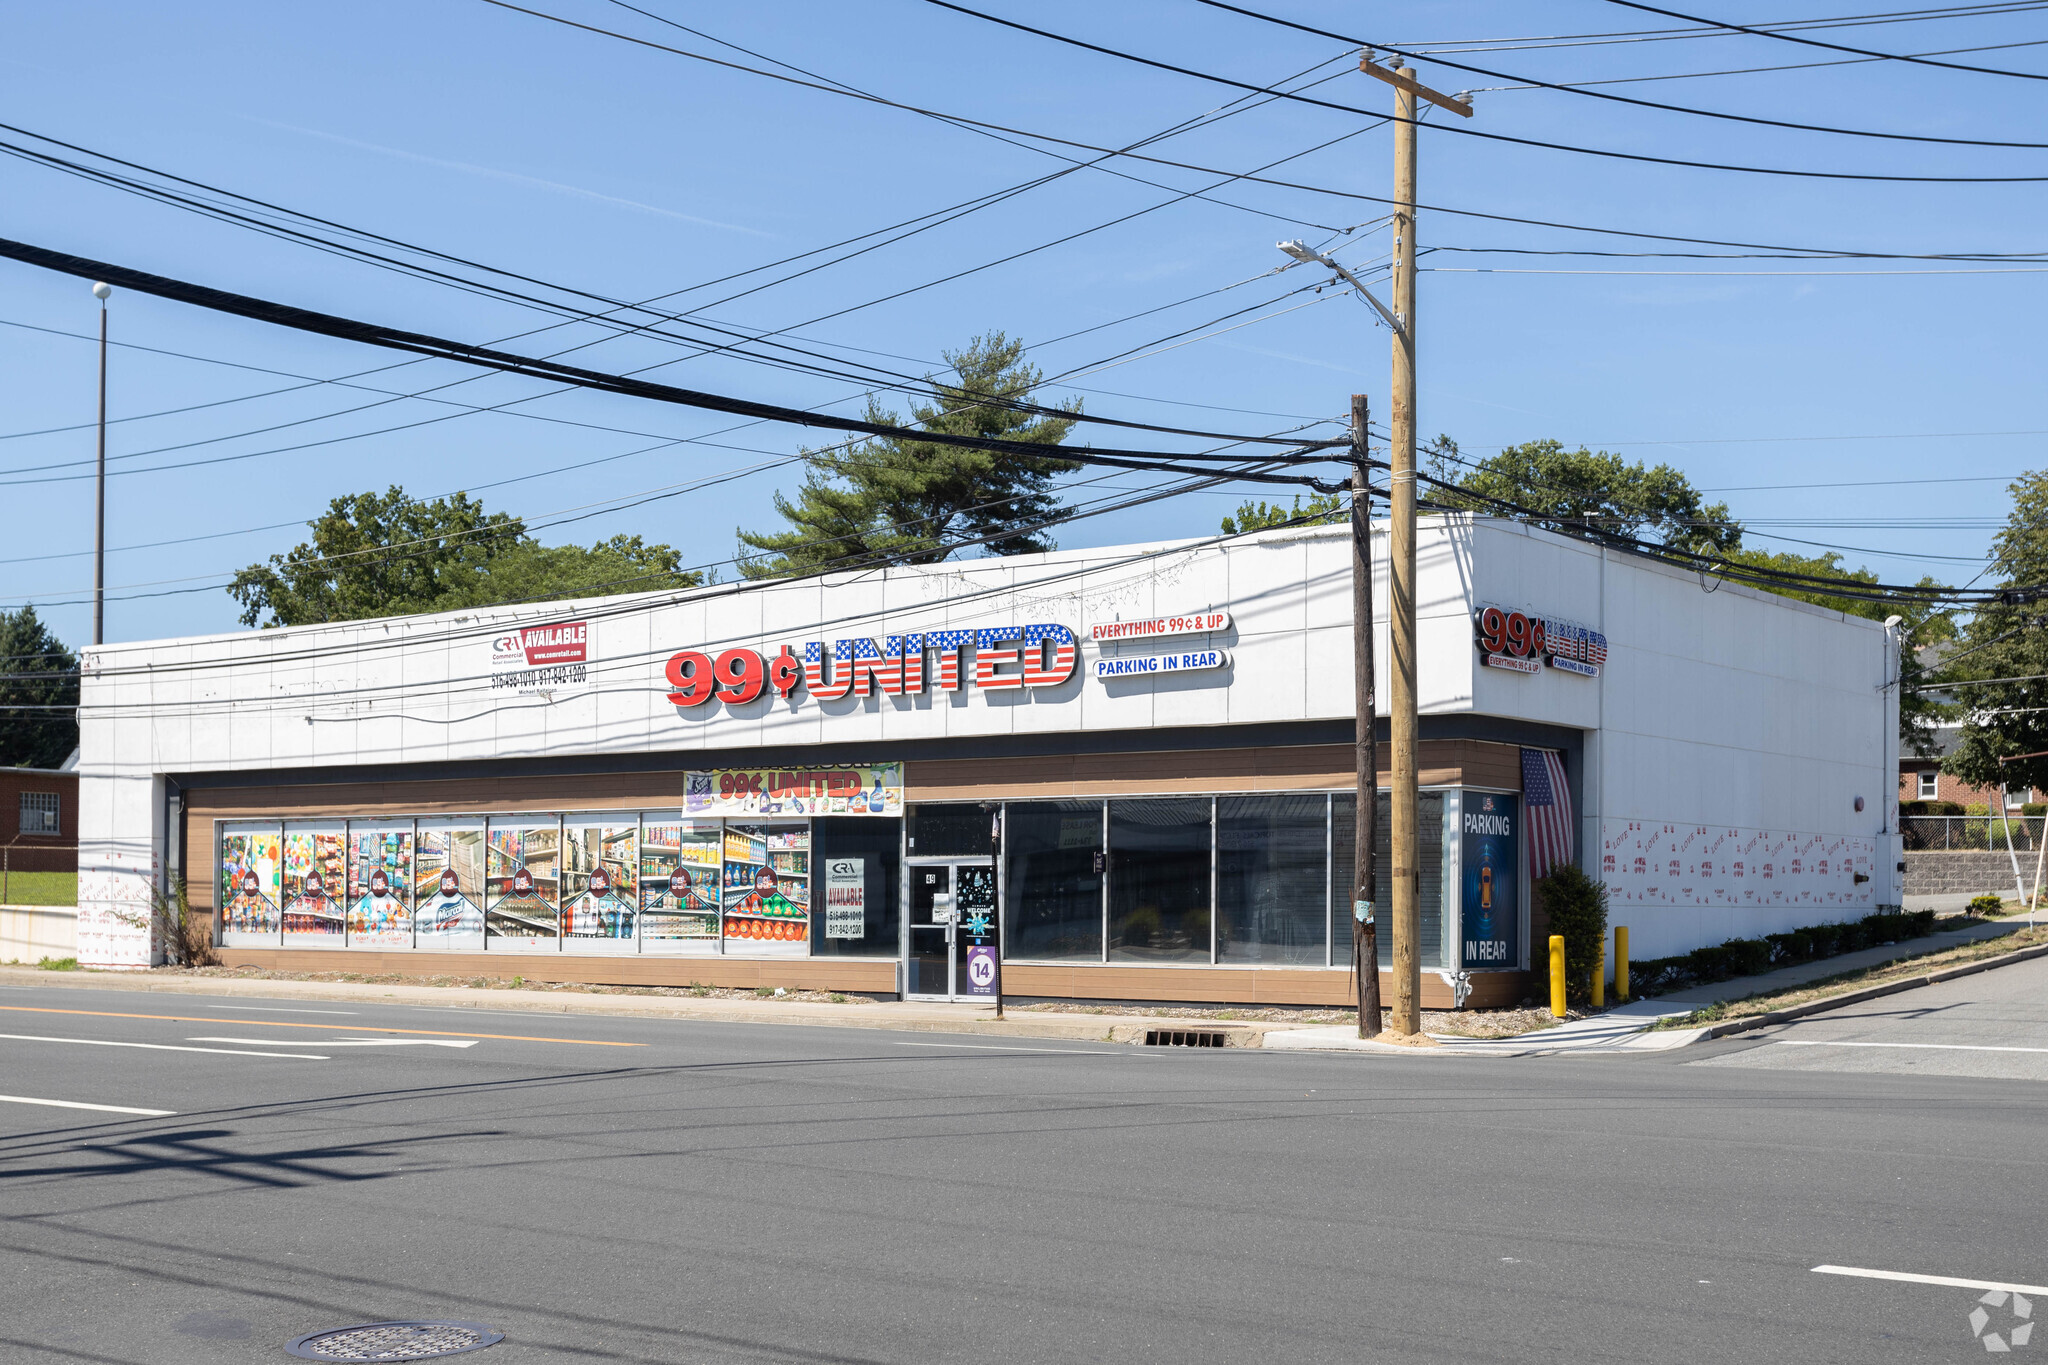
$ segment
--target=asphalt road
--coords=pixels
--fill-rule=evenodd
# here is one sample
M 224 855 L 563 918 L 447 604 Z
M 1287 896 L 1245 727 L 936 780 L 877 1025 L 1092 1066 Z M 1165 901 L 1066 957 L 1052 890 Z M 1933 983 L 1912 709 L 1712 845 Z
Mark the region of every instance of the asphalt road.
M 1268 1361 L 1934 1362 L 1984 1356 L 1968 1319 L 1980 1290 L 1813 1273 L 1817 1264 L 2026 1284 L 2048 1283 L 2047 1087 L 2035 1080 L 1699 1064 L 1775 1045 L 1727 1042 L 1670 1056 L 1525 1059 L 1161 1050 L 859 1031 L 23 988 L 0 991 L 0 1093 L 176 1113 L 154 1116 L 0 1103 L 0 1361 L 167 1364 L 285 1360 L 283 1342 L 317 1328 L 414 1316 L 482 1320 L 509 1334 L 478 1365 L 524 1362 L 1098 1362 L 1218 1365 Z M 1987 1330 L 2010 1330 L 2011 1301 L 1987 1311 Z
M 1807 1072 L 1963 1076 L 2048 1082 L 2048 958 L 2037 959 L 1824 1013 L 1760 1035 L 1758 1044 L 1699 1064 Z

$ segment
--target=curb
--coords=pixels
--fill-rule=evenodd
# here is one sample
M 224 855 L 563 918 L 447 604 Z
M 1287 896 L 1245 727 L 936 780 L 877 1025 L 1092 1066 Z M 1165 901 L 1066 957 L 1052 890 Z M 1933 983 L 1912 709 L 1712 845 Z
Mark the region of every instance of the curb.
M 1146 1034 L 1154 1030 L 1223 1034 L 1225 1048 L 1259 1048 L 1266 1032 L 1298 1026 L 1290 1022 L 1218 1021 L 1148 1016 L 1013 1016 L 1000 1021 L 987 1016 L 892 1012 L 893 1002 L 843 1006 L 796 1002 L 757 1005 L 735 1000 L 600 995 L 571 992 L 536 993 L 488 988 L 224 978 L 152 978 L 143 972 L 53 973 L 34 968 L 0 966 L 0 984 L 78 990 L 114 990 L 182 996 L 237 997 L 259 996 L 560 1015 L 656 1018 L 676 1021 L 787 1025 L 1144 1045 Z
M 1863 989 L 1798 1006 L 1728 1021 L 1705 1028 L 1697 1041 L 1705 1041 L 1788 1021 L 1991 970 L 2048 955 L 2048 943 L 1944 970 Z

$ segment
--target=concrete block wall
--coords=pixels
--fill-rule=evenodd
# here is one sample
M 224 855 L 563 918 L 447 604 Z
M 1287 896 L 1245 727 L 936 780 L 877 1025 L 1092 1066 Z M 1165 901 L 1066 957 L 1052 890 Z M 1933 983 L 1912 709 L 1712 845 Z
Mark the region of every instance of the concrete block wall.
M 2011 857 L 2003 849 L 1995 851 L 1975 850 L 1910 850 L 1905 853 L 1904 894 L 1911 895 L 2014 893 L 2015 885 Z M 2024 880 L 2032 881 L 2032 864 L 2023 858 L 2021 871 Z

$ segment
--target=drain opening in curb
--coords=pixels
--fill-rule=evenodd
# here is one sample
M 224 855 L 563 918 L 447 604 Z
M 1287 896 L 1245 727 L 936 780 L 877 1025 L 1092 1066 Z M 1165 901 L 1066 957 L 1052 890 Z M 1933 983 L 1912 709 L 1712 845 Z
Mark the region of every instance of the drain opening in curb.
M 294 1338 L 286 1347 L 289 1354 L 303 1359 L 332 1362 L 392 1362 L 426 1360 L 475 1351 L 503 1341 L 504 1335 L 481 1323 L 455 1321 L 416 1321 L 412 1322 L 380 1322 L 325 1329 Z
M 1226 1033 L 1213 1031 L 1179 1030 L 1164 1030 L 1155 1029 L 1146 1031 L 1145 1046 L 1197 1047 L 1226 1047 Z

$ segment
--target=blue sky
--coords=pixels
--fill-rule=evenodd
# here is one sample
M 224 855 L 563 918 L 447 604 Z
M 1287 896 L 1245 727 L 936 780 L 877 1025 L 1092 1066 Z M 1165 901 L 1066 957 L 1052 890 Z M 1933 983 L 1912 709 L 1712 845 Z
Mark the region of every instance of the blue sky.
M 614 298 L 665 295 L 1043 176 L 1069 163 L 923 116 L 705 64 L 480 2 L 129 5 L 82 2 L 12 15 L 0 122 L 371 231 Z M 1892 580 L 1969 580 L 2007 503 L 2004 480 L 2045 464 L 2039 317 L 2048 277 L 2022 262 L 1695 260 L 1492 255 L 1439 250 L 1422 262 L 1420 427 L 1452 435 L 1472 455 L 1544 436 L 1676 465 L 1752 525 L 1752 544 L 1817 552 L 1821 541 Z M 537 523 L 551 543 L 638 532 L 708 564 L 733 554 L 735 527 L 765 527 L 803 432 L 594 393 L 542 396 L 499 415 L 463 412 L 540 395 L 537 384 L 315 338 L 124 292 L 110 318 L 114 353 L 111 452 L 109 482 L 109 640 L 234 629 L 238 608 L 215 584 L 296 541 L 332 496 L 397 483 L 420 496 L 464 490 Z M 779 270 L 673 299 L 721 326 L 776 331 L 837 356 L 921 373 L 983 330 L 1008 331 L 1095 413 L 1247 434 L 1339 417 L 1355 389 L 1385 414 L 1389 337 L 1354 298 L 1305 292 L 1273 242 L 1302 235 L 1365 267 L 1389 248 L 1373 202 L 1243 182 L 1169 204 L 1214 177 L 1127 160 L 1111 164 L 1154 185 L 1084 169 L 881 250 L 729 300 Z M 1124 146 L 1231 103 L 1243 92 L 1015 33 L 917 0 L 748 6 L 537 0 L 535 10 L 755 66 L 717 39 L 905 103 L 1101 146 Z M 2015 253 L 2045 249 L 2043 185 L 1862 183 L 1668 167 L 1485 141 L 1430 127 L 1422 131 L 1421 198 L 1428 205 L 1634 231 L 1850 251 Z M 240 292 L 462 340 L 492 342 L 556 319 L 235 228 L 8 157 L 0 159 L 0 236 Z M 0 261 L 0 601 L 34 601 L 70 643 L 88 641 L 93 452 L 94 304 L 84 281 Z M 1421 76 L 1443 90 L 1479 88 L 1472 128 L 1543 141 L 1693 160 L 1895 175 L 2048 176 L 2048 150 L 1947 147 L 1760 128 L 1620 107 L 1427 65 Z M 1599 86 L 1649 99 L 1793 121 L 1936 136 L 2048 142 L 2038 83 L 1894 62 Z M 1316 97 L 1386 113 L 1392 92 L 1354 70 L 1343 45 L 1181 0 L 1097 5 L 989 0 L 980 7 L 1070 36 L 1261 85 L 1306 72 Z M 1149 147 L 1167 159 L 1243 172 L 1354 132 L 1270 175 L 1365 196 L 1389 192 L 1393 133 L 1351 113 L 1269 102 Z M 1357 6 L 1270 0 L 1266 12 L 1405 48 L 1678 26 L 1595 0 Z M 1840 53 L 1742 35 L 1529 47 L 1457 58 L 1517 75 L 1568 83 L 1833 61 Z M 543 352 L 578 345 L 577 363 L 768 401 L 855 413 L 862 386 L 584 327 L 509 342 Z M 1812 31 L 1822 40 L 1905 54 L 2048 40 L 2042 10 Z M 1069 547 L 1210 532 L 1251 488 L 1154 503 L 1064 528 Z M 1714 251 L 1430 213 L 1418 231 L 1426 247 Z M 875 306 L 861 305 L 1162 203 L 1141 217 Z M 1862 13 L 1852 4 L 1715 10 L 1747 23 Z M 2048 42 L 1950 60 L 2048 72 Z M 1147 485 L 1147 477 L 1094 474 L 1081 499 Z M 1097 442 L 1189 449 L 1193 442 L 1096 433 Z M 388 396 L 462 382 L 431 401 Z

